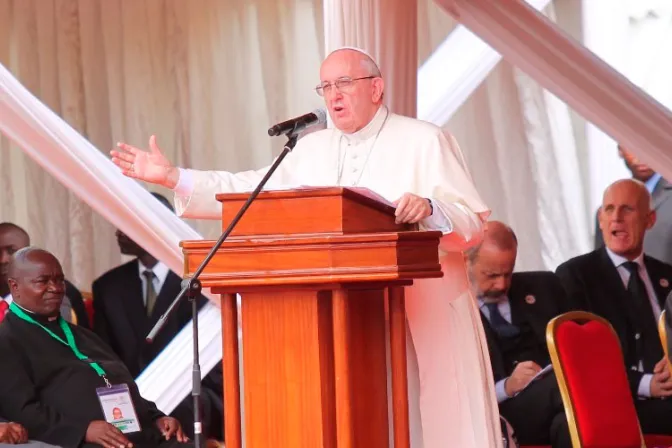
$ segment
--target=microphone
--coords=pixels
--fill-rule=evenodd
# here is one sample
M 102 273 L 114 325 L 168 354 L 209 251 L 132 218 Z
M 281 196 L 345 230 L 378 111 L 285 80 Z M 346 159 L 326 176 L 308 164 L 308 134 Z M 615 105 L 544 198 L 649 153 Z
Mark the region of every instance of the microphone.
M 326 112 L 322 109 L 317 109 L 312 112 L 277 124 L 268 129 L 268 136 L 277 136 L 283 134 L 291 134 L 295 135 L 309 127 L 318 124 L 322 124 L 326 122 Z

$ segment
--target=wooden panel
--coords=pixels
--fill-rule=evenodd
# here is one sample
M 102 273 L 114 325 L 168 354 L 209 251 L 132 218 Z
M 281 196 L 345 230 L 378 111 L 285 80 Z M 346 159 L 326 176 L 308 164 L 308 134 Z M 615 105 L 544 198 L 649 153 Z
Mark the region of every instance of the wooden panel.
M 340 234 L 366 232 L 383 232 L 411 230 L 417 229 L 416 225 L 394 223 L 394 207 L 379 202 L 349 189 L 337 187 L 328 187 L 279 191 L 262 192 L 255 200 L 231 234 L 231 236 L 270 235 L 282 236 L 319 233 Z M 249 193 L 217 194 L 217 199 L 222 202 L 222 224 L 225 229 L 236 215 L 249 197 Z
M 348 300 L 347 291 L 343 290 L 333 291 L 333 313 L 335 388 L 336 412 L 337 448 L 352 448 L 354 438 L 352 417 L 351 386 L 349 355 L 350 342 L 348 328 Z
M 410 448 L 409 410 L 408 396 L 407 373 L 406 330 L 406 320 L 404 290 L 402 287 L 391 287 L 389 291 L 389 309 L 391 362 L 394 441 L 394 448 Z
M 312 448 L 316 447 L 335 448 L 335 443 L 333 424 L 334 418 L 333 377 L 333 348 L 331 335 L 325 334 L 323 324 L 331 319 L 331 307 L 330 298 L 311 291 L 287 291 L 270 295 L 259 293 L 243 294 L 242 308 L 243 347 L 246 441 L 247 447 L 281 447 Z
M 236 296 L 232 294 L 223 294 L 221 298 L 222 322 L 222 342 L 223 354 L 222 358 L 224 383 L 224 423 L 225 445 L 229 448 L 242 448 L 241 423 L 240 394 L 239 361 L 238 326 Z
M 388 446 L 389 440 L 386 351 L 384 291 L 380 290 L 370 290 L 348 291 L 347 312 L 349 339 L 348 355 L 352 406 L 351 410 L 354 439 L 352 447 L 362 448 L 375 447 L 383 448 Z
M 278 285 L 383 281 L 392 281 L 402 279 L 438 277 L 442 276 L 438 259 L 438 245 L 441 232 L 403 232 L 399 233 L 362 234 L 338 236 L 314 236 L 298 238 L 258 238 L 246 240 L 237 239 L 225 243 L 213 258 L 201 277 L 204 287 L 220 286 L 224 287 L 241 286 Z M 182 246 L 185 253 L 185 275 L 189 276 L 198 266 L 212 246 L 214 241 L 182 241 Z
M 333 301 L 336 397 L 336 415 L 338 448 L 365 447 L 388 447 L 389 437 L 387 394 L 387 382 L 384 294 L 382 289 L 377 290 L 341 290 L 333 292 Z

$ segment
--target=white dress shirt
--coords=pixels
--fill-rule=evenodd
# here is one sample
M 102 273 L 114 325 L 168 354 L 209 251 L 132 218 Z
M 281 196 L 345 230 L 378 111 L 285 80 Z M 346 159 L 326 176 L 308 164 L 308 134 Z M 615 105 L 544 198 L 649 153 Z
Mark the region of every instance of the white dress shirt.
M 146 278 L 143 273 L 148 269 L 152 271 L 155 275 L 152 283 L 155 291 L 157 295 L 159 294 L 168 274 L 169 270 L 166 265 L 159 261 L 154 267 L 150 269 L 144 266 L 140 260 L 138 260 L 139 275 L 141 280 L 142 288 L 143 299 L 143 303 L 146 307 L 147 303 L 147 299 L 146 292 L 147 291 Z
M 651 280 L 646 269 L 644 262 L 644 254 L 642 253 L 636 259 L 632 260 L 638 264 L 638 268 L 639 274 L 645 286 L 646 290 L 652 309 L 654 313 L 654 317 L 657 323 L 661 313 L 661 309 L 657 300 L 657 296 Z M 622 280 L 624 286 L 627 287 L 630 277 L 630 272 L 623 264 L 630 260 L 614 253 L 610 249 L 606 248 L 609 257 L 616 268 Z M 652 374 L 645 373 L 641 379 L 638 388 L 638 395 L 641 397 L 651 397 L 650 385 L 653 377 Z M 644 371 L 643 366 L 643 362 L 640 360 L 638 368 L 640 372 Z
M 497 308 L 502 316 L 507 322 L 512 323 L 512 316 L 510 303 L 508 297 L 503 297 L 498 299 L 497 300 Z M 505 384 L 508 377 L 495 382 L 495 390 L 497 401 L 500 404 L 512 397 L 506 393 Z M 490 313 L 485 304 L 485 300 L 479 296 L 478 301 L 480 310 L 490 323 Z

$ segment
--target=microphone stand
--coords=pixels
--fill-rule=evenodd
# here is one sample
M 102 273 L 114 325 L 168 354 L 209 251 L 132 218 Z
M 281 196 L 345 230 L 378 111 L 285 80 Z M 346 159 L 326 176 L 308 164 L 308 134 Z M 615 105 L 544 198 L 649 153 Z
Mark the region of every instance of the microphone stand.
M 286 133 L 288 140 L 282 151 L 226 229 L 221 235 L 205 258 L 198 267 L 191 277 L 182 281 L 182 289 L 166 311 L 159 319 L 146 338 L 146 342 L 151 343 L 163 327 L 182 299 L 185 295 L 191 304 L 192 311 L 193 355 L 192 380 L 192 394 L 194 410 L 194 444 L 196 448 L 201 448 L 205 446 L 202 432 L 201 411 L 201 373 L 199 355 L 198 332 L 198 311 L 197 300 L 201 293 L 202 287 L 199 277 L 255 199 L 286 156 L 292 151 L 297 142 L 298 137 L 294 129 Z

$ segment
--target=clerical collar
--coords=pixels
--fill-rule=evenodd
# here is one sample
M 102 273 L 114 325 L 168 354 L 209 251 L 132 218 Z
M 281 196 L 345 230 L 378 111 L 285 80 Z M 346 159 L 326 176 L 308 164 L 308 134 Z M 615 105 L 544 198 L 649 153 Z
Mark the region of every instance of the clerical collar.
M 40 315 L 23 307 L 16 302 L 14 300 L 14 305 L 15 305 L 22 310 L 28 314 L 34 319 L 39 322 L 44 323 L 48 323 L 57 321 L 59 315 L 53 316 L 46 316 Z
M 389 113 L 386 106 L 381 106 L 376 113 L 371 121 L 364 127 L 358 131 L 350 134 L 346 133 L 342 133 L 345 139 L 348 143 L 354 143 L 354 144 L 362 142 L 377 135 L 384 123 L 386 118 Z

